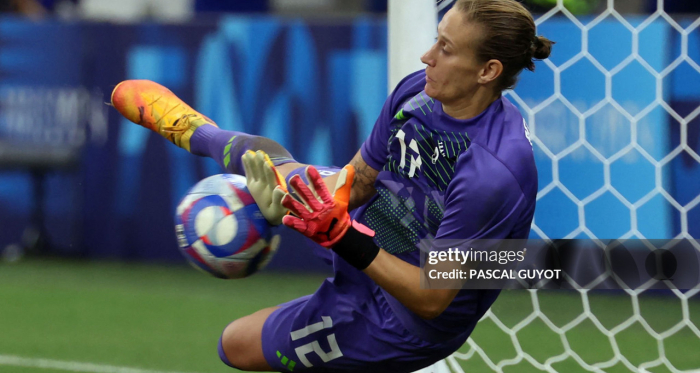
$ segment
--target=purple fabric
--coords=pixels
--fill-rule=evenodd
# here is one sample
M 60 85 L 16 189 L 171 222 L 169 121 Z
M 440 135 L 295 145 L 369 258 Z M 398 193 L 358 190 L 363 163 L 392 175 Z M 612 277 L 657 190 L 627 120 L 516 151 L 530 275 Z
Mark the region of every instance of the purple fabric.
M 385 164 L 388 156 L 388 140 L 391 134 L 391 122 L 403 103 L 422 89 L 425 81 L 425 76 L 424 72 L 419 71 L 409 75 L 400 81 L 396 88 L 384 103 L 383 107 L 370 135 L 361 146 L 361 154 L 365 162 L 371 167 L 376 170 L 381 170 Z
M 242 155 L 248 150 L 263 150 L 269 155 L 273 163 L 277 166 L 295 161 L 291 155 L 280 145 L 273 141 L 259 136 L 250 135 L 242 132 L 224 130 L 210 125 L 203 125 L 195 130 L 190 140 L 191 152 L 192 154 L 209 157 L 215 160 L 226 172 L 234 174 L 245 175 L 244 168 L 241 159 Z
M 428 98 L 423 91 L 426 73 L 419 71 L 405 78 L 387 100 L 371 134 L 361 147 L 362 157 L 369 166 L 379 171 L 375 184 L 378 194 L 357 212 L 357 219 L 377 232 L 376 241 L 383 248 L 411 264 L 418 265 L 420 257 L 415 245 L 419 239 L 472 239 L 527 238 L 534 213 L 537 188 L 537 171 L 524 120 L 515 106 L 504 97 L 500 97 L 478 116 L 467 120 L 454 119 L 443 112 L 441 103 Z M 429 333 L 431 329 L 435 335 L 469 333 L 499 295 L 498 290 L 462 290 L 442 315 L 430 321 L 420 319 L 389 294 L 382 290 L 393 311 L 412 332 Z M 422 162 L 411 175 L 411 157 Z M 403 136 L 403 145 L 397 135 Z M 409 146 L 414 139 L 416 147 Z M 400 167 L 403 158 L 404 168 Z
M 314 166 L 323 178 L 330 176 L 340 171 L 342 168 L 334 166 L 324 166 L 314 165 Z M 290 180 L 294 175 L 299 175 L 304 183 L 308 184 L 309 182 L 306 176 L 305 172 L 306 166 L 300 166 L 288 174 L 285 179 L 288 185 Z
M 435 238 L 475 239 L 480 238 L 527 238 L 534 213 L 535 202 L 538 185 L 537 173 L 532 146 L 529 140 L 524 120 L 517 108 L 503 96 L 479 116 L 469 120 L 456 120 L 443 113 L 441 105 L 436 106 L 436 115 L 440 121 L 448 126 L 464 126 L 470 134 L 471 140 L 469 149 L 460 155 L 456 166 L 455 175 L 445 193 L 445 213 Z
M 420 256 L 414 241 L 425 238 L 527 238 L 534 211 L 537 177 L 531 145 L 527 138 L 523 120 L 516 108 L 502 96 L 480 115 L 469 120 L 457 120 L 444 114 L 440 103 L 424 95 L 425 73 L 420 71 L 406 77 L 387 100 L 371 134 L 360 149 L 366 163 L 380 172 L 375 183 L 378 194 L 367 204 L 354 212 L 354 217 L 377 232 L 376 240 L 380 246 L 407 262 L 418 265 Z M 447 356 L 461 346 L 498 295 L 499 291 L 462 290 L 446 310 L 434 320 L 423 320 L 361 273 L 329 250 L 334 268 L 334 277 L 325 281 L 315 293 L 288 303 L 272 313 L 263 326 L 263 352 L 267 362 L 277 371 L 288 371 L 292 361 L 294 371 L 324 372 L 365 371 L 412 372 Z M 331 340 L 335 340 L 343 355 L 323 361 L 316 348 L 327 354 L 331 351 Z M 322 322 L 324 327 L 302 337 L 291 333 Z M 217 149 L 223 148 L 230 137 L 208 141 Z M 212 134 L 208 128 L 202 135 Z M 397 135 L 403 136 L 403 145 Z
M 461 346 L 467 338 L 466 334 L 451 340 L 443 340 L 438 343 L 426 341 L 407 331 L 386 302 L 383 295 L 366 275 L 351 267 L 335 274 L 334 278 L 326 280 L 314 294 L 297 299 L 282 305 L 269 316 L 262 329 L 263 355 L 274 371 L 335 372 L 412 372 L 429 365 L 447 356 Z M 291 333 L 322 322 L 324 326 L 305 336 L 300 337 Z M 315 342 L 326 355 L 326 361 L 311 347 Z M 337 349 L 342 355 L 332 355 L 331 341 L 337 342 Z M 307 366 L 300 355 L 307 359 Z

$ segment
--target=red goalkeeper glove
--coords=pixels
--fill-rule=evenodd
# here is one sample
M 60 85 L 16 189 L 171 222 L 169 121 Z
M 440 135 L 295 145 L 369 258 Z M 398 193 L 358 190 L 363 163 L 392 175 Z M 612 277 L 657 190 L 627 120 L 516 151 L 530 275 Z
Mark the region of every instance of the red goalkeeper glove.
M 305 173 L 311 185 L 307 186 L 298 174 L 289 180 L 290 186 L 301 200 L 303 204 L 297 201 L 287 193 L 282 201 L 282 205 L 290 210 L 295 216 L 286 215 L 283 219 L 283 223 L 305 235 L 326 248 L 330 248 L 343 237 L 351 225 L 351 220 L 347 210 L 355 171 L 353 166 L 347 165 L 341 171 L 338 177 L 334 193 L 331 195 L 317 170 L 312 166 L 307 166 Z
M 330 248 L 351 265 L 360 270 L 367 268 L 377 256 L 380 250 L 373 240 L 374 232 L 366 226 L 351 220 L 347 210 L 354 174 L 354 167 L 347 164 L 339 174 L 334 193 L 330 194 L 317 170 L 312 166 L 307 166 L 306 175 L 311 184 L 311 188 L 303 183 L 298 175 L 290 179 L 290 184 L 304 204 L 298 202 L 288 194 L 282 199 L 282 204 L 297 216 L 286 215 L 283 219 L 283 224 L 300 232 L 326 248 Z

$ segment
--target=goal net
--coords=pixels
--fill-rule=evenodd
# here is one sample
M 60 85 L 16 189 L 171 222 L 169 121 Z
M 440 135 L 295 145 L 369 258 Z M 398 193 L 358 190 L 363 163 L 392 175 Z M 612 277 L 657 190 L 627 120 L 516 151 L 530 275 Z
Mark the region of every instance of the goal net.
M 505 95 L 519 107 L 530 128 L 539 174 L 539 190 L 531 237 L 546 239 L 666 239 L 679 238 L 692 239 L 700 234 L 700 88 L 700 18 L 686 14 L 669 14 L 660 0 L 652 14 L 623 14 L 614 0 L 601 0 L 594 14 L 574 14 L 571 0 L 551 0 L 551 10 L 535 16 L 539 33 L 557 42 L 549 59 L 537 63 L 536 73 L 524 72 L 516 89 Z M 689 290 L 669 289 L 663 291 L 641 288 L 603 292 L 585 290 L 506 290 L 488 312 L 464 347 L 445 361 L 429 369 L 433 371 L 474 372 L 700 372 L 700 302 L 697 287 Z

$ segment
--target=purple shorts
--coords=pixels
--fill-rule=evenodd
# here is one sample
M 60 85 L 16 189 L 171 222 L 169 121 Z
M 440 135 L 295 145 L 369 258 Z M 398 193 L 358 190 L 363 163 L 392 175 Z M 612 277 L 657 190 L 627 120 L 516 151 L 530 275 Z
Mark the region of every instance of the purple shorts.
M 314 294 L 283 304 L 269 316 L 262 329 L 262 342 L 264 357 L 275 371 L 336 372 L 412 372 L 432 364 L 456 351 L 466 340 L 466 336 L 442 343 L 427 342 L 411 334 L 396 317 L 384 297 L 382 291 L 365 275 L 357 270 L 351 277 L 339 276 L 326 280 Z

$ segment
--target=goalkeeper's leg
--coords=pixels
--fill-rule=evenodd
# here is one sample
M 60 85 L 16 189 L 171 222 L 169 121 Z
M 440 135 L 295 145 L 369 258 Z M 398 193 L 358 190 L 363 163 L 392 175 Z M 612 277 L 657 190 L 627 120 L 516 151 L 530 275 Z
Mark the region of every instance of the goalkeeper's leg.
M 176 145 L 194 154 L 211 157 L 228 173 L 246 175 L 241 158 L 248 150 L 255 151 L 262 150 L 267 154 L 278 172 L 285 178 L 289 178 L 292 173 L 307 166 L 295 161 L 290 153 L 282 146 L 273 140 L 240 132 L 219 129 L 215 122 L 193 109 L 164 86 L 148 80 L 126 80 L 117 85 L 112 93 L 111 100 L 113 106 L 125 117 L 133 122 L 158 133 Z M 351 209 L 365 203 L 374 192 L 372 185 L 377 172 L 365 164 L 358 152 L 350 163 L 363 165 L 364 171 L 358 173 L 364 175 L 361 179 L 361 195 L 353 196 L 351 203 Z M 337 173 L 317 167 L 327 186 L 331 188 L 336 184 Z
M 242 370 L 249 371 L 271 371 L 273 370 L 264 357 L 262 345 L 262 328 L 269 315 L 280 307 L 272 307 L 263 309 L 252 314 L 236 320 L 226 327 L 219 341 L 218 350 L 219 355 L 222 361 L 229 366 Z
M 290 153 L 281 145 L 273 140 L 259 136 L 251 135 L 241 132 L 224 130 L 210 125 L 203 125 L 194 132 L 190 140 L 192 154 L 213 158 L 221 167 L 229 173 L 245 175 L 241 157 L 249 150 L 253 151 L 262 150 L 267 154 L 280 173 L 283 169 L 294 169 L 305 166 L 295 161 Z
M 380 372 L 409 373 L 428 366 L 448 356 L 455 351 L 466 341 L 468 333 L 452 339 L 435 338 L 432 342 L 407 330 L 371 279 L 349 266 L 348 273 L 336 273 L 336 279 L 324 281 L 315 293 L 283 304 L 278 307 L 265 309 L 235 321 L 227 326 L 222 335 L 219 352 L 222 360 L 230 366 L 246 370 L 268 370 L 280 372 Z
M 194 154 L 213 158 L 226 172 L 245 175 L 241 159 L 242 155 L 249 150 L 255 151 L 261 150 L 268 154 L 273 163 L 283 175 L 305 165 L 297 163 L 285 148 L 273 140 L 240 132 L 219 129 L 215 122 L 193 109 L 164 86 L 148 80 L 129 80 L 119 83 L 113 91 L 111 98 L 112 105 L 125 117 L 133 122 L 158 133 L 176 145 Z

